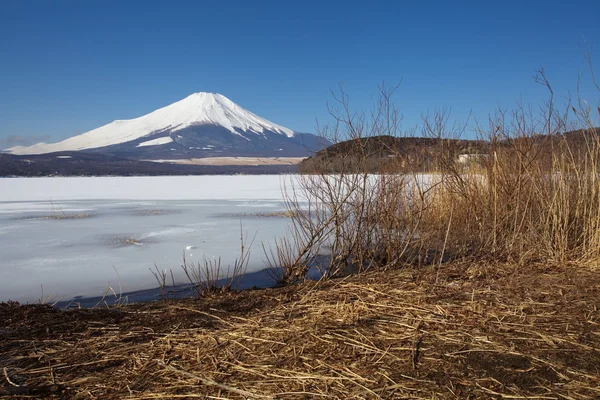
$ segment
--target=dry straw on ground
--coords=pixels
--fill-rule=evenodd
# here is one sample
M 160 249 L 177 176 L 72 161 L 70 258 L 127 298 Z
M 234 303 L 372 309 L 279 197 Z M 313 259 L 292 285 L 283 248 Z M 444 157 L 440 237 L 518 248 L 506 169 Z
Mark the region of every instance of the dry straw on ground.
M 44 398 L 52 389 L 65 399 L 252 398 L 292 399 L 313 398 L 396 398 L 433 399 L 438 398 L 587 399 L 600 397 L 600 274 L 590 266 L 532 267 L 525 271 L 510 265 L 445 264 L 438 270 L 434 267 L 377 272 L 319 283 L 308 282 L 296 287 L 230 293 L 207 299 L 128 306 L 120 310 L 86 310 L 58 311 L 45 306 L 0 305 L 4 326 L 0 331 L 0 363 L 7 373 L 1 393 L 29 393 Z

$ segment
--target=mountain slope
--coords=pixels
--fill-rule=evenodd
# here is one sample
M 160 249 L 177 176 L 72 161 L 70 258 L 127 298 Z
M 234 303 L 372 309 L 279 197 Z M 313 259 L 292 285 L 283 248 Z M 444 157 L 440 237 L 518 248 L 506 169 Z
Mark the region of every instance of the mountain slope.
M 60 142 L 51 144 L 41 143 L 27 147 L 19 146 L 8 149 L 9 154 L 41 154 L 65 151 L 88 151 L 144 158 L 171 158 L 229 156 L 306 156 L 328 144 L 320 145 L 317 137 L 310 134 L 298 133 L 260 117 L 238 105 L 222 95 L 202 92 L 193 94 L 182 100 L 138 118 L 127 120 L 118 120 L 104 126 Z

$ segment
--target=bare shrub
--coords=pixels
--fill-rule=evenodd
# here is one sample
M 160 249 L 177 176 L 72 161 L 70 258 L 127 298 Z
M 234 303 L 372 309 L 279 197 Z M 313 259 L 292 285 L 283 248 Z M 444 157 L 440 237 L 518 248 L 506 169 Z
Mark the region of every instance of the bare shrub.
M 347 138 L 351 140 L 350 145 L 336 156 L 335 173 L 331 173 L 331 164 L 321 168 L 318 164 L 311 174 L 301 175 L 298 180 L 299 190 L 285 190 L 286 205 L 292 216 L 293 246 L 289 242 L 281 243 L 272 254 L 285 254 L 291 262 L 284 260 L 277 265 L 285 266 L 284 270 L 297 270 L 286 274 L 302 278 L 308 269 L 305 259 L 299 269 L 291 249 L 296 245 L 303 257 L 313 258 L 318 254 L 327 253 L 330 262 L 324 269 L 325 276 L 334 277 L 364 271 L 373 267 L 381 267 L 408 260 L 417 261 L 423 249 L 420 233 L 421 218 L 427 203 L 426 193 L 430 190 L 429 182 L 405 163 L 393 164 L 401 157 L 396 157 L 398 149 L 381 141 L 373 148 L 374 139 L 383 135 L 396 137 L 399 133 L 401 116 L 391 102 L 391 97 L 396 88 L 381 87 L 379 101 L 375 110 L 368 117 L 350 112 L 347 95 L 336 96 L 337 107 L 329 108 L 336 124 L 322 128 L 321 134 L 331 141 Z M 381 153 L 381 145 L 386 155 L 385 171 L 378 174 L 372 174 L 366 171 L 373 168 L 373 151 Z

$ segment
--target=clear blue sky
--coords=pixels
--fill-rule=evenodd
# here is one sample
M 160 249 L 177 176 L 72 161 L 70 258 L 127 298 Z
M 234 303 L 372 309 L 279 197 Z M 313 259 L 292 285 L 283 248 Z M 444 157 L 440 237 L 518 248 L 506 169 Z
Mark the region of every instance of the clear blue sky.
M 535 68 L 544 67 L 558 94 L 565 95 L 574 88 L 578 73 L 585 69 L 582 47 L 593 43 L 600 66 L 600 1 L 372 1 L 188 1 L 4 0 L 0 2 L 0 147 L 44 139 L 58 141 L 116 120 L 136 117 L 200 91 L 219 92 L 261 116 L 298 131 L 315 132 L 315 121 L 327 122 L 326 102 L 331 99 L 329 91 L 342 81 L 356 109 L 368 107 L 379 83 L 404 81 L 395 98 L 405 117 L 405 128 L 415 124 L 422 114 L 439 106 L 451 106 L 455 117 L 462 118 L 472 109 L 476 116 L 484 116 L 498 104 L 509 105 L 522 98 L 526 103 L 538 104 L 546 92 L 531 80 Z M 595 102 L 600 95 L 589 91 Z

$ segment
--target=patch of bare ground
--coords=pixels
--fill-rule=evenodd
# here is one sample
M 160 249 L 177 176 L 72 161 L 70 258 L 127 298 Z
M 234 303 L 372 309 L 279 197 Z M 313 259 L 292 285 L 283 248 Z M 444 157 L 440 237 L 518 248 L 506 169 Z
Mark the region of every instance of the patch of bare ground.
M 409 268 L 371 273 L 323 282 L 310 282 L 282 288 L 227 293 L 207 299 L 130 305 L 122 308 L 60 311 L 44 305 L 0 304 L 0 364 L 5 370 L 0 395 L 17 398 L 36 397 L 86 399 L 260 398 L 295 399 L 321 398 L 500 399 L 587 399 L 600 397 L 600 271 L 592 267 L 577 265 L 531 265 L 524 267 L 463 262 L 419 269 Z

